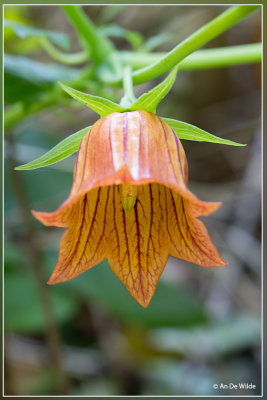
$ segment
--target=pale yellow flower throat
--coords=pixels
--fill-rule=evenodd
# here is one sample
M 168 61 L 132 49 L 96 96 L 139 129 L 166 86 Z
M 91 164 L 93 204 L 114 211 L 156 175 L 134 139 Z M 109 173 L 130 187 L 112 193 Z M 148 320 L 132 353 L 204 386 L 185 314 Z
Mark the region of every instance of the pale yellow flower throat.
M 122 184 L 120 185 L 120 189 L 122 204 L 124 210 L 126 211 L 130 211 L 135 205 L 137 199 L 138 191 L 138 186 L 129 184 L 125 183 L 127 184 Z

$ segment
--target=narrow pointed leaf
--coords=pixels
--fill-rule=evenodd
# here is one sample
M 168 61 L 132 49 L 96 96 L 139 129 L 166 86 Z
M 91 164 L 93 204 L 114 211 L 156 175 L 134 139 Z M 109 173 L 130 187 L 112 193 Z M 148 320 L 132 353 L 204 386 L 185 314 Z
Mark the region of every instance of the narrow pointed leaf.
M 170 73 L 165 80 L 148 92 L 139 97 L 135 103 L 129 109 L 133 111 L 144 110 L 155 113 L 157 107 L 161 100 L 165 97 L 172 87 L 175 81 L 176 76 L 178 68 L 177 65 Z
M 65 92 L 66 92 L 75 99 L 84 104 L 96 112 L 102 117 L 115 112 L 121 112 L 125 111 L 125 109 L 117 104 L 111 101 L 104 98 L 84 93 L 74 89 L 60 82 L 59 83 L 60 85 Z
M 28 163 L 15 168 L 17 170 L 30 170 L 39 168 L 47 166 L 58 162 L 69 156 L 78 150 L 81 141 L 90 128 L 89 126 L 67 137 L 46 153 L 40 157 Z
M 208 142 L 228 145 L 237 146 L 245 146 L 247 145 L 220 138 L 205 131 L 193 125 L 180 121 L 172 119 L 166 118 L 162 118 L 174 131 L 177 136 L 181 139 L 203 142 Z

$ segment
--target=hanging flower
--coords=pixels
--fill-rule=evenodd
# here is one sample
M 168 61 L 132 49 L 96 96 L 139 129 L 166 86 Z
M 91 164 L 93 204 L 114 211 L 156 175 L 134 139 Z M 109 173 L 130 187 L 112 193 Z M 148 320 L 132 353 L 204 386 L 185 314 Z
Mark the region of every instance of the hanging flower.
M 145 111 L 122 112 L 116 112 L 98 120 L 92 127 L 81 142 L 75 167 L 73 184 L 69 197 L 58 210 L 52 213 L 33 212 L 34 216 L 44 224 L 67 228 L 60 243 L 58 262 L 48 283 L 54 284 L 72 279 L 107 258 L 111 269 L 125 285 L 132 296 L 144 307 L 148 306 L 169 255 L 180 258 L 205 267 L 220 266 L 226 265 L 219 255 L 203 223 L 197 219 L 198 216 L 212 214 L 221 204 L 201 201 L 188 190 L 187 185 L 188 174 L 186 157 L 181 143 L 171 128 L 158 115 Z

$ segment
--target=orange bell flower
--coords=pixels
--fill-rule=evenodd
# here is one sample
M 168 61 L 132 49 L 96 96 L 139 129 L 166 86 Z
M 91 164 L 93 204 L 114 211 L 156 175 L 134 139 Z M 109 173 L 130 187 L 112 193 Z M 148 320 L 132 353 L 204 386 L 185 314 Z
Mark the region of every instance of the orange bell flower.
M 203 223 L 196 218 L 201 215 L 208 215 L 216 210 L 221 204 L 201 201 L 188 190 L 187 185 L 188 174 L 186 157 L 180 141 L 170 127 L 156 115 L 143 110 L 123 113 L 114 113 L 98 120 L 83 139 L 80 146 L 74 172 L 73 185 L 68 199 L 54 213 L 33 212 L 34 216 L 44 224 L 67 228 L 60 245 L 58 261 L 48 283 L 54 284 L 72 279 L 107 258 L 111 269 L 125 285 L 132 296 L 144 307 L 148 305 L 154 293 L 157 283 L 170 255 L 207 267 L 227 265 L 219 255 Z

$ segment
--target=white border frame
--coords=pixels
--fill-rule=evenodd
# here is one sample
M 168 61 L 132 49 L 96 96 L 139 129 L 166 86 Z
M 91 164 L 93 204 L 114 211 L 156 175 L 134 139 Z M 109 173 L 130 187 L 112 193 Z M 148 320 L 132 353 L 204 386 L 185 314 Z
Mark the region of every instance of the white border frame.
M 47 3 L 38 3 L 34 4 L 26 3 L 21 4 L 11 3 L 2 3 L 2 30 L 3 34 L 2 41 L 3 56 L 2 73 L 2 98 L 3 102 L 2 111 L 2 130 L 3 134 L 2 145 L 2 187 L 3 191 L 2 196 L 2 218 L 2 247 L 3 251 L 2 260 L 2 351 L 2 397 L 5 398 L 76 398 L 160 398 L 228 398 L 229 400 L 232 398 L 263 398 L 264 395 L 263 390 L 264 383 L 263 364 L 263 349 L 264 345 L 263 340 L 263 289 L 263 242 L 264 238 L 263 227 L 263 147 L 263 63 L 263 58 L 261 64 L 261 145 L 261 179 L 262 183 L 261 200 L 261 215 L 262 219 L 261 238 L 261 324 L 261 395 L 172 395 L 142 395 L 138 396 L 134 395 L 129 396 L 123 395 L 37 395 L 4 395 L 4 355 L 5 349 L 4 342 L 4 6 L 61 6 L 65 3 L 55 3 L 51 4 Z M 143 4 L 133 3 L 116 3 L 112 4 L 106 3 L 94 3 L 90 4 L 78 3 L 68 3 L 65 5 L 96 6 L 168 6 L 215 6 L 222 6 L 257 5 L 261 7 L 261 30 L 262 52 L 263 54 L 263 3 L 227 3 L 213 4 L 205 3 L 201 4 L 197 3 L 192 3 L 188 4 L 184 3 L 179 3 L 175 4 L 169 3 L 165 4 L 161 3 L 154 4 L 148 3 Z

